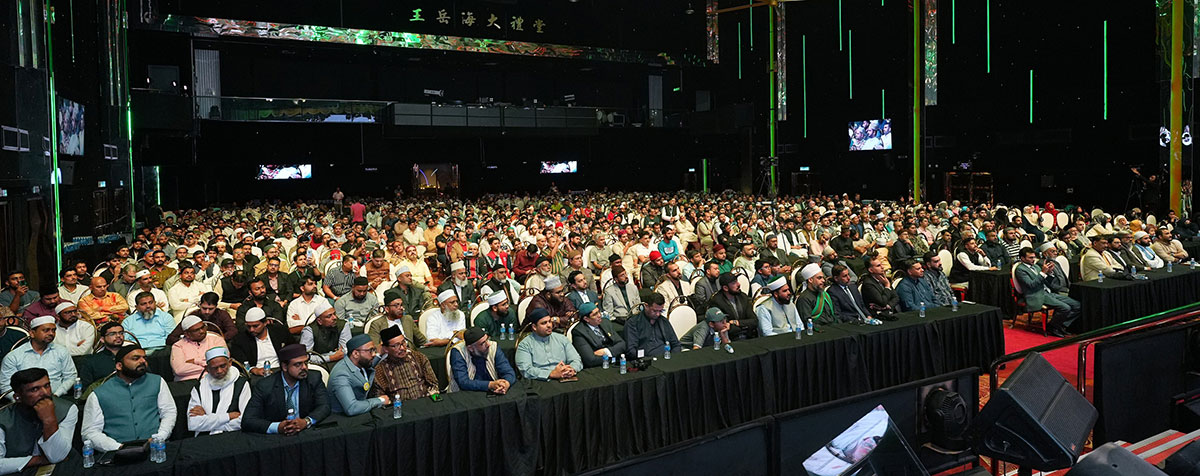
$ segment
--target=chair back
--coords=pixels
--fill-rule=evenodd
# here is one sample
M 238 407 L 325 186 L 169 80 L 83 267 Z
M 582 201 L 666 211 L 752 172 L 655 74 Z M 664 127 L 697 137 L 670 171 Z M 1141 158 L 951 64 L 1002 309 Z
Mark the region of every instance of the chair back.
M 906 278 L 903 277 L 898 277 L 892 281 L 891 286 L 892 289 L 897 289 L 899 284 Z
M 939 251 L 938 255 L 941 261 L 942 270 L 944 275 L 949 275 L 953 265 L 953 254 L 948 250 L 942 249 L 944 250 Z
M 769 295 L 762 295 L 755 298 L 752 305 L 752 309 L 756 309 L 760 306 L 764 304 L 773 297 Z
M 1015 277 L 1015 272 L 1018 266 L 1012 266 L 1010 270 L 1010 280 L 1015 293 L 1022 295 L 1024 294 L 1019 282 Z
M 1069 222 L 1069 218 L 1065 212 L 1059 212 L 1055 218 L 1055 222 L 1060 230 L 1061 229 L 1067 227 Z
M 1055 257 L 1055 261 L 1062 270 L 1065 276 L 1069 278 L 1071 276 L 1070 271 L 1070 262 L 1065 255 L 1060 255 Z
M 613 279 L 611 267 L 610 269 L 606 269 L 601 272 L 600 275 L 599 281 L 601 285 L 600 289 L 598 291 L 602 294 L 608 283 L 610 283 Z
M 1146 223 L 1150 225 L 1156 225 L 1159 223 L 1158 222 L 1157 218 L 1153 215 L 1147 215 L 1146 219 Z
M 526 313 L 532 300 L 531 296 L 521 299 L 521 300 L 517 307 L 519 322 L 525 322 Z
M 685 305 L 680 305 L 671 310 L 668 314 L 668 320 L 676 334 L 676 338 L 682 338 L 691 328 L 697 324 L 697 313 L 692 307 Z
M 1055 216 L 1047 212 L 1043 212 L 1040 217 L 1040 221 L 1039 223 L 1042 228 L 1049 229 L 1053 228 L 1056 224 L 1056 220 Z
M 418 328 L 421 333 L 425 335 L 429 318 L 433 314 L 434 309 L 427 309 L 420 314 L 418 322 Z
M 469 328 L 474 319 L 474 316 L 481 312 L 490 306 L 485 302 L 481 302 L 472 307 L 467 317 L 468 321 L 467 322 Z
M 743 273 L 737 275 L 737 280 L 740 286 L 740 290 L 745 294 L 750 295 L 751 290 L 750 289 L 750 279 Z
M 386 317 L 382 315 L 377 315 L 372 317 L 367 320 L 363 329 L 365 333 L 365 331 L 370 329 L 372 324 L 380 319 L 384 319 Z
M 566 331 L 565 335 L 569 342 L 573 342 L 573 330 L 578 326 L 581 321 L 576 321 L 570 325 Z
M 760 284 L 756 283 L 750 283 L 750 289 L 749 296 L 758 296 L 764 287 Z
M 314 371 L 320 375 L 324 384 L 328 385 L 328 383 L 330 376 L 329 371 L 320 365 L 310 361 L 307 365 L 308 370 Z

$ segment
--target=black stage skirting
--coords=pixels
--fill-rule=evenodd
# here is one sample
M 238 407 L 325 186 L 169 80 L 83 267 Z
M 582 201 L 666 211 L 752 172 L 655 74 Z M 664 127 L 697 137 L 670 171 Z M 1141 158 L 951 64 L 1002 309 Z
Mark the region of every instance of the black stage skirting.
M 1175 266 L 1170 274 L 1164 269 L 1143 272 L 1150 279 L 1144 280 L 1129 280 L 1105 279 L 1103 283 L 1092 281 L 1072 283 L 1070 291 L 1071 297 L 1081 302 L 1082 308 L 1081 318 L 1071 327 L 1073 331 L 1084 332 L 1131 320 L 1200 301 L 1200 268 L 1192 270 L 1185 266 Z
M 1016 307 L 1013 295 L 1014 289 L 1011 282 L 1011 265 L 1007 265 L 998 270 L 974 271 L 969 272 L 969 286 L 967 290 L 967 299 L 977 303 L 999 307 L 1007 319 L 1015 315 Z
M 964 305 L 956 313 L 947 308 L 930 309 L 924 319 L 908 312 L 882 326 L 831 325 L 797 341 L 793 334 L 736 342 L 734 355 L 708 348 L 678 353 L 670 360 L 659 359 L 647 370 L 620 375 L 616 368 L 581 371 L 578 382 L 519 381 L 506 397 L 464 392 L 445 395 L 439 404 L 426 399 L 405 402 L 403 420 L 392 420 L 390 408 L 355 417 L 332 416 L 314 429 L 293 437 L 236 433 L 188 439 L 182 417 L 169 447 L 166 464 L 141 463 L 117 468 L 94 468 L 89 474 L 129 476 L 154 473 L 181 476 L 201 474 L 275 475 L 280 474 L 565 474 L 588 470 L 778 413 L 823 403 L 964 368 L 984 366 L 1004 352 L 1001 311 L 992 306 Z M 185 409 L 191 382 L 170 383 L 178 408 Z M 55 475 L 83 473 L 77 453 L 55 468 Z

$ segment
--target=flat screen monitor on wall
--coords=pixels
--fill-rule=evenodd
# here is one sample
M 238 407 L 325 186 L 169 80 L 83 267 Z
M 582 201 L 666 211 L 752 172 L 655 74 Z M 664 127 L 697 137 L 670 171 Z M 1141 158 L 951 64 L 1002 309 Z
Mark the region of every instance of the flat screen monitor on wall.
M 58 151 L 62 154 L 77 156 L 83 156 L 85 144 L 84 136 L 85 130 L 85 109 L 82 104 L 63 98 L 59 98 L 57 117 L 57 125 L 59 138 L 58 143 Z
M 312 179 L 312 164 L 284 164 L 282 165 L 260 165 L 258 174 L 256 180 L 277 180 L 300 179 Z
M 577 172 L 577 161 L 543 161 L 541 164 L 540 174 L 552 174 L 575 173 Z
M 853 151 L 860 150 L 892 150 L 892 132 L 890 119 L 872 119 L 874 120 L 853 121 L 848 124 L 849 150 Z

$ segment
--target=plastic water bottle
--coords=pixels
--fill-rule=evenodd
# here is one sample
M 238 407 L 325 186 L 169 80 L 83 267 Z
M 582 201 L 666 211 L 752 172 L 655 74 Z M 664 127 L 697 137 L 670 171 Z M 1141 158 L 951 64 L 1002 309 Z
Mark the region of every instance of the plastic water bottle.
M 83 387 L 80 378 L 75 378 L 73 386 L 73 393 L 74 399 L 79 400 L 82 396 Z
M 398 394 L 393 397 L 394 398 L 393 403 L 393 419 L 402 419 L 402 403 L 400 399 Z
M 1167 264 L 1167 271 L 1168 273 L 1172 273 L 1173 271 L 1173 263 L 1172 261 L 1168 261 Z
M 347 325 L 353 326 L 355 321 L 354 318 L 354 314 L 356 314 L 352 311 L 347 311 L 346 314 Z
M 721 338 L 719 333 L 714 333 L 713 336 L 713 350 L 715 351 L 719 351 L 721 346 Z
M 952 305 L 952 310 L 953 312 L 957 312 L 959 308 L 959 302 L 958 302 L 956 297 L 952 296 L 951 307 Z
M 795 340 L 802 340 L 803 330 L 800 326 L 796 326 L 794 330 L 795 332 Z
M 1138 267 L 1131 265 L 1130 270 L 1130 275 L 1133 276 L 1137 276 L 1137 268 Z
M 84 440 L 82 451 L 83 459 L 83 468 L 90 468 L 94 466 L 94 448 L 90 440 Z
M 267 361 L 264 365 L 265 374 L 270 374 L 271 372 L 271 365 L 270 361 Z
M 152 438 L 150 445 L 151 449 L 150 460 L 155 463 L 161 463 L 165 462 L 165 442 L 159 438 Z
M 1195 258 L 1192 258 L 1189 263 L 1189 268 L 1194 271 L 1196 268 L 1197 264 Z
M 627 361 L 626 356 L 622 353 L 620 360 L 620 374 L 622 374 L 623 375 L 627 373 Z
M 606 354 L 602 356 L 602 369 L 606 369 L 606 370 L 610 368 L 610 360 L 609 356 Z
M 919 317 L 923 318 L 926 317 L 926 305 L 924 301 L 922 301 L 921 303 L 920 301 L 919 312 Z
M 286 419 L 289 420 L 294 420 L 296 417 L 295 413 L 295 409 L 291 408 L 287 408 L 287 414 Z
M 1098 274 L 1097 281 L 1097 283 L 1103 283 L 1104 279 L 1104 278 L 1103 272 L 1098 273 Z M 1170 263 L 1168 263 L 1168 272 L 1170 272 Z
M 508 335 L 509 340 L 514 340 L 516 339 L 515 334 L 515 324 L 510 324 L 508 325 L 509 333 L 509 337 Z
M 671 359 L 671 349 L 669 344 L 664 344 L 664 353 L 663 355 L 664 359 L 669 360 Z
M 814 328 L 813 321 L 810 317 L 807 321 L 806 335 L 811 336 L 814 334 Z

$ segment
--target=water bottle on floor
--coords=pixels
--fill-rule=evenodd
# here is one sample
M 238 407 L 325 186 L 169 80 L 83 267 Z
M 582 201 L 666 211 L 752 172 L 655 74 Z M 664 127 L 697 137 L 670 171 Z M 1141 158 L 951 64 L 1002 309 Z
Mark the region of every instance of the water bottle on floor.
M 926 306 L 924 301 L 920 301 L 919 312 L 919 317 L 923 318 L 926 317 Z
M 671 359 L 671 348 L 669 344 L 664 344 L 664 353 L 663 355 L 664 359 L 669 360 Z
M 94 448 L 90 440 L 85 440 L 83 444 L 82 452 L 83 458 L 83 465 L 84 469 L 93 467 L 95 462 L 94 459 Z
M 393 419 L 402 419 L 402 403 L 400 399 L 398 394 L 393 397 L 394 398 L 393 403 Z
M 627 373 L 627 360 L 624 354 L 622 354 L 620 358 L 620 374 L 622 374 L 623 375 Z

